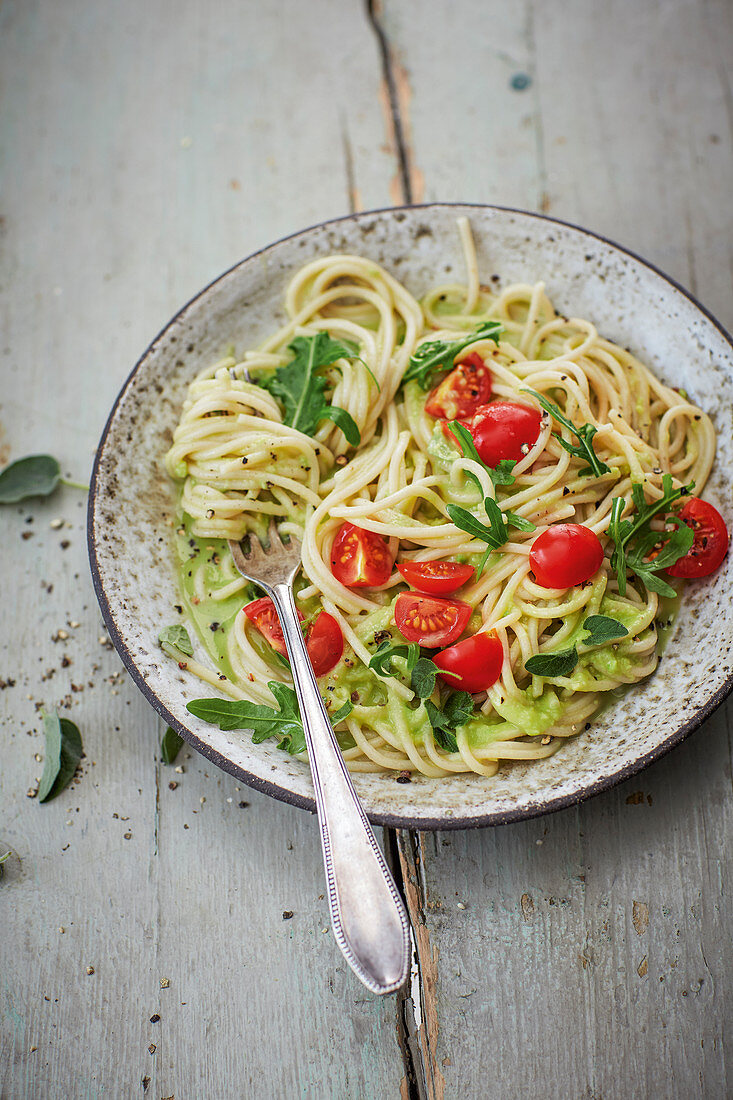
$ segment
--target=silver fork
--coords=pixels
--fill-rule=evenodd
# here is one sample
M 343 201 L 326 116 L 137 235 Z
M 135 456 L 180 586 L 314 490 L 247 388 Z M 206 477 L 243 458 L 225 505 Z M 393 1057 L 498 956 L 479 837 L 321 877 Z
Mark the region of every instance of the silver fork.
M 314 786 L 327 884 L 330 914 L 335 938 L 346 960 L 364 985 L 377 995 L 395 992 L 406 980 L 409 962 L 409 926 L 406 911 L 351 781 L 322 700 L 304 642 L 296 611 L 292 586 L 301 564 L 300 544 L 292 538 L 287 545 L 282 542 L 273 519 L 269 528 L 270 549 L 266 551 L 254 537 L 247 551 L 239 542 L 228 541 L 236 568 L 246 578 L 261 587 L 273 601 L 279 617 L 290 662 L 303 725 Z

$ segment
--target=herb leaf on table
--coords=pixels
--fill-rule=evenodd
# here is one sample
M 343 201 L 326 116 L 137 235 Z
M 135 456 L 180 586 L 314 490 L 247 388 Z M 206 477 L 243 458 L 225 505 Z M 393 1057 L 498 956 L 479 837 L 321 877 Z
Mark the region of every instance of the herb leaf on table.
M 294 755 L 304 752 L 306 748 L 305 737 L 295 691 L 291 686 L 272 681 L 267 684 L 276 700 L 278 709 L 244 700 L 205 699 L 193 700 L 187 704 L 187 708 L 193 715 L 226 731 L 238 729 L 252 730 L 252 743 L 259 743 L 273 736 L 278 738 L 279 746 Z M 331 718 L 332 724 L 343 720 L 353 709 L 352 703 L 345 703 Z
M 608 533 L 614 543 L 615 548 L 611 556 L 611 565 L 617 575 L 619 592 L 623 596 L 626 591 L 626 572 L 628 568 L 639 577 L 648 589 L 671 598 L 675 596 L 675 590 L 668 582 L 658 575 L 658 571 L 667 568 L 688 552 L 694 540 L 694 531 L 675 516 L 668 516 L 667 521 L 675 524 L 671 529 L 656 531 L 650 530 L 650 522 L 660 513 L 669 511 L 672 505 L 683 496 L 690 494 L 694 487 L 694 483 L 673 490 L 671 474 L 664 474 L 662 482 L 663 497 L 647 505 L 642 483 L 636 482 L 632 485 L 632 495 L 636 513 L 625 519 L 620 519 L 627 503 L 624 497 L 613 498 Z
M 50 455 L 32 455 L 17 460 L 5 467 L 0 475 L 0 504 L 15 503 L 27 498 L 37 496 L 46 496 L 53 492 L 61 479 L 59 462 Z
M 161 757 L 163 762 L 167 765 L 173 765 L 184 742 L 183 738 L 174 730 L 168 726 L 161 741 Z
M 575 425 L 565 416 L 557 405 L 539 393 L 531 389 L 523 390 L 535 397 L 545 411 L 549 413 L 578 439 L 578 445 L 574 446 L 557 433 L 553 433 L 560 444 L 567 452 L 573 456 L 587 461 L 588 465 L 579 471 L 579 476 L 594 476 L 599 477 L 604 473 L 610 473 L 610 467 L 598 458 L 594 450 L 593 439 L 597 432 L 597 428 L 587 423 L 579 427 Z
M 501 322 L 495 321 L 484 321 L 477 325 L 473 332 L 461 339 L 454 341 L 431 341 L 421 344 L 412 355 L 402 379 L 402 384 L 415 379 L 423 390 L 431 389 L 435 374 L 444 373 L 453 368 L 456 355 L 467 347 L 480 340 L 491 339 L 498 345 L 498 338 L 503 329 Z
M 83 754 L 83 748 L 81 736 L 77 726 L 70 719 L 60 718 L 55 710 L 43 716 L 45 741 L 44 767 L 38 791 L 38 802 L 45 802 L 54 798 L 66 788 L 71 781 Z
M 354 345 L 350 342 L 336 341 L 326 332 L 320 331 L 313 336 L 297 336 L 288 346 L 295 356 L 289 363 L 277 368 L 272 376 L 258 383 L 283 402 L 285 423 L 311 437 L 315 432 L 320 420 L 329 419 L 336 423 L 352 446 L 358 446 L 361 437 L 358 427 L 348 412 L 340 407 L 331 405 L 325 400 L 326 378 L 317 373 L 320 369 L 331 365 L 341 358 L 354 358 Z

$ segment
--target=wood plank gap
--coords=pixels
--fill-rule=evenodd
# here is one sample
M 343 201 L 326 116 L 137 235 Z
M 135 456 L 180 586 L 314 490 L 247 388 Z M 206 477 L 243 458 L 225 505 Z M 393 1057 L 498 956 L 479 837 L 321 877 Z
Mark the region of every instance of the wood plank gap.
M 400 853 L 397 830 L 384 827 L 383 834 L 385 858 L 410 916 L 411 970 L 408 982 L 397 994 L 397 1038 L 405 1069 L 400 1100 L 430 1100 L 427 1084 L 420 1039 L 422 992 L 418 951 L 413 928 L 413 920 L 403 878 L 403 864 Z
M 410 915 L 415 945 L 416 973 L 411 992 L 420 1056 L 419 1064 L 421 1069 L 425 1100 L 444 1100 L 444 1079 L 436 1060 L 438 1025 L 436 994 L 437 982 L 438 950 L 431 944 L 427 916 L 428 901 L 423 869 L 423 847 L 421 834 L 410 830 L 398 830 L 395 839 L 400 868 L 400 886 Z
M 390 117 L 399 169 L 399 182 L 402 193 L 402 201 L 410 206 L 414 201 L 410 167 L 410 157 L 400 107 L 393 54 L 389 40 L 380 20 L 382 12 L 380 0 L 367 0 L 367 18 L 376 36 L 382 63 L 383 76 L 387 93 Z

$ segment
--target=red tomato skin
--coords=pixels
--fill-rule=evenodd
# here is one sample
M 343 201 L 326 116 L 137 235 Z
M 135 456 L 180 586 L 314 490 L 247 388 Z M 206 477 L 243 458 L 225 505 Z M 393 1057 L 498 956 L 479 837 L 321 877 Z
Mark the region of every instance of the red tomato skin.
M 487 466 L 495 467 L 499 461 L 504 459 L 520 461 L 534 444 L 539 436 L 541 427 L 541 413 L 536 409 L 526 405 L 511 402 L 495 401 L 476 410 L 470 426 L 470 430 L 479 456 Z
M 306 645 L 315 676 L 320 677 L 330 671 L 339 661 L 343 655 L 344 643 L 342 631 L 336 619 L 323 610 L 314 620 L 309 627 L 306 639 Z
M 360 528 L 346 521 L 339 529 L 332 545 L 331 556 L 331 567 L 333 574 L 338 581 L 348 587 L 377 587 L 386 583 L 391 575 L 393 560 L 386 542 L 380 535 Z
M 491 372 L 480 355 L 474 352 L 461 361 L 431 392 L 426 400 L 425 411 L 435 418 L 457 419 L 470 417 L 478 407 L 489 401 L 492 391 Z
M 693 529 L 695 536 L 693 544 L 688 553 L 665 570 L 671 577 L 692 579 L 710 575 L 720 566 L 727 553 L 729 542 L 729 535 L 723 518 L 715 507 L 708 502 L 692 497 L 685 505 L 679 514 L 680 519 Z
M 441 422 L 443 433 L 447 440 L 455 445 L 462 453 L 462 447 L 460 442 L 450 429 L 450 421 L 444 419 Z M 460 423 L 470 431 L 472 421 L 464 419 L 457 421 Z
M 504 657 L 503 646 L 496 633 L 492 632 L 480 632 L 436 654 L 433 658 L 434 664 L 447 672 L 458 673 L 459 676 L 452 675 L 440 676 L 441 680 L 455 690 L 463 690 L 473 694 L 486 690 L 496 682 L 501 674 Z
M 458 638 L 468 624 L 472 611 L 470 605 L 462 601 L 446 599 L 414 593 L 403 593 L 398 596 L 395 606 L 395 623 L 402 634 L 408 641 L 432 648 L 450 644 Z
M 322 676 L 336 665 L 342 656 L 344 645 L 342 632 L 335 618 L 322 610 L 310 625 L 306 638 L 306 645 L 316 677 Z M 273 649 L 284 656 L 288 655 L 281 626 L 272 600 L 268 597 L 263 597 L 243 607 L 245 614 L 265 638 Z M 304 621 L 304 614 L 296 608 L 299 621 Z
M 288 656 L 283 634 L 279 619 L 272 600 L 268 597 L 262 597 L 246 605 L 243 610 L 246 616 L 266 639 L 273 649 L 284 656 Z M 297 610 L 299 621 L 303 621 L 304 617 L 300 610 Z
M 598 571 L 603 560 L 603 547 L 593 531 L 581 524 L 562 523 L 553 525 L 535 539 L 530 551 L 529 560 L 538 585 L 546 588 L 564 589 L 580 584 L 589 579 Z
M 440 561 L 418 562 L 399 562 L 396 567 L 407 583 L 420 593 L 432 595 L 450 595 L 474 577 L 474 568 L 466 564 Z

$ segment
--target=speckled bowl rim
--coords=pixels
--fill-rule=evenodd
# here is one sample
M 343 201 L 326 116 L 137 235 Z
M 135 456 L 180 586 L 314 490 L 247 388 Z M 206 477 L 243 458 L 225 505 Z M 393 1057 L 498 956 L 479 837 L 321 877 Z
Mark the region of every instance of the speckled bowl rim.
M 315 812 L 315 801 L 248 773 L 208 745 L 178 721 L 157 696 L 142 675 L 117 627 L 102 579 L 94 534 L 94 520 L 102 454 L 116 413 L 138 371 L 168 329 L 183 318 L 191 306 L 245 262 L 261 257 L 286 241 L 294 241 L 318 229 L 384 214 L 392 215 L 405 211 L 481 209 L 516 215 L 564 227 L 607 245 L 654 273 L 686 298 L 716 329 L 733 350 L 733 338 L 715 317 L 684 287 L 653 264 L 607 237 L 568 221 L 513 207 L 467 202 L 436 202 L 373 209 L 319 222 L 276 240 L 238 261 L 195 294 L 164 326 L 141 355 L 122 387 L 114 403 L 99 441 L 91 476 L 87 515 L 87 544 L 94 588 L 108 633 L 120 657 L 136 685 L 154 709 L 182 738 L 206 758 L 250 787 L 286 803 Z M 429 818 L 412 818 L 407 814 L 369 813 L 370 820 L 377 825 L 426 831 L 474 828 L 506 824 L 541 816 L 577 805 L 619 784 L 658 760 L 700 728 L 733 691 L 733 678 L 731 674 L 697 711 L 654 748 L 612 774 L 589 784 L 582 790 L 559 796 L 542 803 L 531 803 L 522 807 L 476 815 Z

